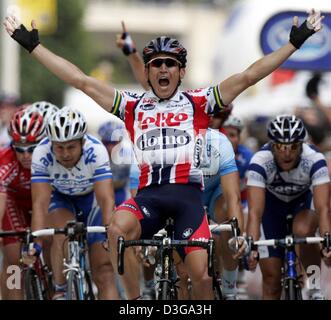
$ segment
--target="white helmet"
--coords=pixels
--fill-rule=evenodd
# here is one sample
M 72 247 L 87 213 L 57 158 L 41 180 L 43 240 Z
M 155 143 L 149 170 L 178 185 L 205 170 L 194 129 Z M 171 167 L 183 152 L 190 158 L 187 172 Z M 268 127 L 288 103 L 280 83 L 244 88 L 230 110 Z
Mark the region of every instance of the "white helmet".
M 53 104 L 49 103 L 51 102 L 43 101 L 39 101 L 34 103 L 30 106 L 28 108 L 40 113 L 43 117 L 46 122 L 47 122 L 48 118 L 52 115 L 59 110 L 59 108 Z
M 235 128 L 240 132 L 241 132 L 244 126 L 243 123 L 240 118 L 236 117 L 232 115 L 230 115 L 228 119 L 227 119 L 223 125 L 223 127 L 231 127 Z
M 69 107 L 63 107 L 49 118 L 46 130 L 48 138 L 52 141 L 59 142 L 65 142 L 79 139 L 83 137 L 87 130 L 87 124 L 85 119 L 82 113 L 77 110 L 73 109 Z

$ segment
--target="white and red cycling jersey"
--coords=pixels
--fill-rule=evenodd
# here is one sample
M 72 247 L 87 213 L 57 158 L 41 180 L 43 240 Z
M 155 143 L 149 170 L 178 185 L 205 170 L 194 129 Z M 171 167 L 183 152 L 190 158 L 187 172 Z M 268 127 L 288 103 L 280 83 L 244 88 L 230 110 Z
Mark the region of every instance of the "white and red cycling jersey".
M 2 228 L 4 231 L 15 230 L 19 230 L 28 227 L 30 223 L 30 214 L 32 209 L 31 190 L 31 170 L 23 168 L 17 159 L 16 154 L 12 147 L 8 147 L 0 152 L 0 193 L 6 194 L 7 198 L 4 217 L 2 223 Z M 4 238 L 4 244 L 15 243 L 13 242 L 19 241 L 15 238 Z
M 141 172 L 139 184 L 139 189 L 152 185 L 172 183 L 184 184 L 189 183 L 203 184 L 203 176 L 199 167 L 202 154 L 204 139 L 204 134 L 208 126 L 208 115 L 219 112 L 223 107 L 219 86 L 196 90 L 182 91 L 178 90 L 174 96 L 167 100 L 160 99 L 151 91 L 146 92 L 140 96 L 134 93 L 123 91 L 115 91 L 114 103 L 111 112 L 123 120 L 130 135 Z

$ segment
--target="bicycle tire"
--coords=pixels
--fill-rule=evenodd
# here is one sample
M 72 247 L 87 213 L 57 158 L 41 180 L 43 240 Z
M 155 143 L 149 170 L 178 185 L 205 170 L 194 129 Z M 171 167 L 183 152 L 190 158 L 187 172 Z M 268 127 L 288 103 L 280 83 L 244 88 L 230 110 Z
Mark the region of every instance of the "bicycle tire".
M 215 275 L 214 274 L 213 281 L 213 288 L 214 296 L 214 300 L 222 300 L 223 298 L 222 290 L 221 285 L 221 280 Z
M 287 284 L 285 288 L 287 287 L 285 297 L 286 300 L 302 300 L 302 297 L 301 290 L 295 279 L 288 279 L 287 282 Z
M 93 290 L 92 280 L 89 272 L 87 271 L 85 271 L 85 276 L 86 290 L 87 290 L 84 294 L 84 299 L 87 300 L 95 300 L 95 296 Z
M 28 268 L 24 273 L 24 288 L 25 292 L 26 300 L 44 300 L 42 286 L 41 282 L 39 278 L 34 269 L 30 268 Z
M 80 280 L 76 271 L 69 271 L 68 275 L 67 276 L 67 289 L 66 300 L 84 300 L 84 297 L 81 296 L 80 289 Z
M 168 281 L 162 281 L 161 286 L 161 293 L 159 295 L 159 300 L 171 300 L 170 288 L 169 283 Z

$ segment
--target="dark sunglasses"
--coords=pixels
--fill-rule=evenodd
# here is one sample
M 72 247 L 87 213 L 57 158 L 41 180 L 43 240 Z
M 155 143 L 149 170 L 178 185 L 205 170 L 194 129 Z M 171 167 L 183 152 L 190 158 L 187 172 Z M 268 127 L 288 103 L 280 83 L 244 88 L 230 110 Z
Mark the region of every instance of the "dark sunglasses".
M 275 148 L 277 151 L 284 152 L 287 150 L 291 151 L 295 151 L 299 149 L 300 148 L 302 144 L 301 142 L 296 142 L 298 143 L 286 144 L 278 143 L 274 143 Z
M 23 153 L 27 152 L 29 153 L 33 153 L 33 152 L 37 145 L 32 145 L 24 147 L 22 146 L 17 146 L 13 145 L 14 150 L 19 153 Z
M 152 60 L 147 64 L 150 64 L 152 67 L 159 68 L 163 65 L 163 63 L 169 68 L 177 66 L 181 66 L 181 64 L 178 60 L 171 58 L 156 58 Z

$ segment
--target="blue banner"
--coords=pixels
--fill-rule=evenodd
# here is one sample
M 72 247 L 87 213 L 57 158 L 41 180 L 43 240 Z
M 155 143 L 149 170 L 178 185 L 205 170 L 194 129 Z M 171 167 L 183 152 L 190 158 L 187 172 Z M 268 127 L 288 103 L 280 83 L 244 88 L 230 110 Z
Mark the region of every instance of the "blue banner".
M 286 69 L 320 71 L 331 71 L 331 13 L 326 13 L 322 13 L 325 17 L 323 21 L 323 29 L 315 34 L 306 41 L 306 42 L 280 67 Z M 307 17 L 307 13 L 295 11 L 287 11 L 285 12 L 278 13 L 269 18 L 262 28 L 260 35 L 260 45 L 264 54 L 268 54 L 278 49 L 288 42 L 290 32 L 293 22 L 293 16 L 299 16 L 299 26 Z

